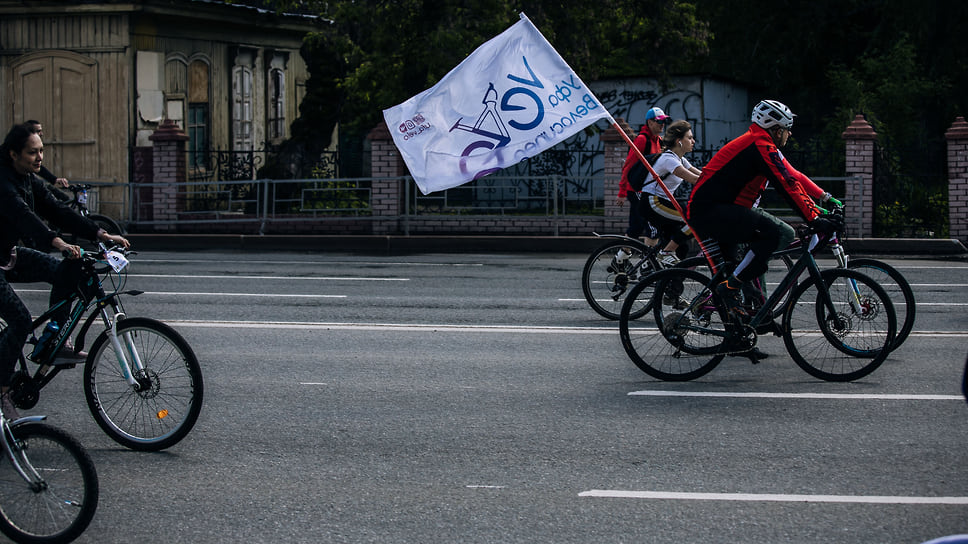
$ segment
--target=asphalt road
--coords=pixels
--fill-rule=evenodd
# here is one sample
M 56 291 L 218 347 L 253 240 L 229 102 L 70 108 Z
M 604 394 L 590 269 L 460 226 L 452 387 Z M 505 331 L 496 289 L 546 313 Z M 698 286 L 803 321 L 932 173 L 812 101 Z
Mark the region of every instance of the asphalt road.
M 875 374 L 851 384 L 816 381 L 795 366 L 778 338 L 764 337 L 759 345 L 774 356 L 758 365 L 731 357 L 700 381 L 661 383 L 638 371 L 621 348 L 616 325 L 597 316 L 583 300 L 579 281 L 584 255 L 420 255 L 404 257 L 323 254 L 146 252 L 134 256 L 126 286 L 147 292 L 127 299 L 127 314 L 155 317 L 171 324 L 189 340 L 204 367 L 206 395 L 201 419 L 185 441 L 157 455 L 132 452 L 115 445 L 93 422 L 84 403 L 79 369 L 61 376 L 45 390 L 35 410 L 77 436 L 90 451 L 100 472 L 101 500 L 94 522 L 78 542 L 308 543 L 573 542 L 915 543 L 968 530 L 968 407 L 958 390 L 968 346 L 968 266 L 964 261 L 888 260 L 908 277 L 920 302 L 914 334 Z M 19 289 L 36 314 L 47 299 L 42 285 L 24 285 Z

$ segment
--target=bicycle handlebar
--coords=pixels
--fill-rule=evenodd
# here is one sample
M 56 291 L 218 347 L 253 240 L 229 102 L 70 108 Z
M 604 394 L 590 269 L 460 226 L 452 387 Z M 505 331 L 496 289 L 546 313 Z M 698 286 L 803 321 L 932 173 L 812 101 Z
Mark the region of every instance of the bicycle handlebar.
M 84 183 L 73 183 L 68 186 L 67 189 L 76 194 L 77 193 L 83 191 L 92 189 L 94 186 L 90 184 Z

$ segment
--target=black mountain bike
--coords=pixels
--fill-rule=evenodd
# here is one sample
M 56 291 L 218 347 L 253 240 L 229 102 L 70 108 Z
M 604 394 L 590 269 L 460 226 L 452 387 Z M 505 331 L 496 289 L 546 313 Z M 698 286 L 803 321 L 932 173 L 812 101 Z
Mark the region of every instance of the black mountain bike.
M 101 429 L 116 442 L 134 450 L 155 451 L 172 446 L 184 438 L 194 426 L 201 411 L 203 392 L 202 374 L 196 355 L 182 336 L 168 325 L 148 317 L 126 317 L 120 295 L 140 295 L 141 291 L 125 289 L 129 251 L 100 245 L 100 252 L 84 252 L 81 265 L 82 277 L 74 293 L 67 299 L 56 304 L 33 321 L 34 334 L 28 340 L 12 380 L 10 396 L 18 408 L 29 409 L 37 404 L 41 389 L 63 370 L 75 367 L 78 360 L 57 357 L 72 333 L 76 330 L 75 349 L 82 350 L 86 336 L 94 326 L 96 336 L 84 361 L 83 386 L 88 407 Z M 64 305 L 71 307 L 68 319 L 51 335 L 40 334 L 53 313 Z
M 805 242 L 811 245 L 811 250 L 816 256 L 822 249 L 829 249 L 836 260 L 837 267 L 856 270 L 871 278 L 885 290 L 892 302 L 897 316 L 898 332 L 891 346 L 891 350 L 898 349 L 906 340 L 913 329 L 916 316 L 916 299 L 912 288 L 907 280 L 897 269 L 882 261 L 872 258 L 852 258 L 847 254 L 843 244 L 844 236 L 840 233 L 834 233 L 830 235 L 804 241 L 798 238 L 787 248 L 773 254 L 770 260 L 782 262 L 788 272 L 793 268 L 795 260 L 802 251 L 802 246 Z M 756 282 L 745 290 L 744 294 L 750 299 L 759 298 L 759 304 L 765 302 L 765 287 Z M 708 261 L 702 255 L 685 259 L 675 266 L 682 268 L 708 267 Z M 773 312 L 777 315 L 782 315 L 789 297 L 785 297 L 778 302 Z
M 708 373 L 728 355 L 744 356 L 757 363 L 753 349 L 759 334 L 771 333 L 783 337 L 786 348 L 798 366 L 815 377 L 830 381 L 852 381 L 867 375 L 879 367 L 890 353 L 897 331 L 896 315 L 889 296 L 874 280 L 856 270 L 836 268 L 821 271 L 814 258 L 810 243 L 816 231 L 804 227 L 801 233 L 800 257 L 766 301 L 759 307 L 752 307 L 755 314 L 748 323 L 735 319 L 726 309 L 714 288 L 726 278 L 730 267 L 719 261 L 712 277 L 688 268 L 672 268 L 656 272 L 640 280 L 625 298 L 620 319 L 620 333 L 623 346 L 630 358 L 641 370 L 659 379 L 673 381 L 692 380 Z M 781 315 L 774 312 L 789 295 Z M 798 279 L 805 270 L 809 274 L 802 283 Z

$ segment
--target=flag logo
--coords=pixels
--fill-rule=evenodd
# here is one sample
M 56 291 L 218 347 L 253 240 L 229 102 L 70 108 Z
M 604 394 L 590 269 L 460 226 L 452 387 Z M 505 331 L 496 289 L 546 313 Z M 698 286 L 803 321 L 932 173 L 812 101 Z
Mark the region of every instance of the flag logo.
M 531 157 L 565 140 L 596 121 L 611 117 L 593 94 L 528 19 L 522 14 L 520 21 L 473 52 L 433 87 L 397 106 L 383 111 L 387 125 L 399 127 L 391 135 L 419 188 L 424 194 L 457 186 L 492 173 Z

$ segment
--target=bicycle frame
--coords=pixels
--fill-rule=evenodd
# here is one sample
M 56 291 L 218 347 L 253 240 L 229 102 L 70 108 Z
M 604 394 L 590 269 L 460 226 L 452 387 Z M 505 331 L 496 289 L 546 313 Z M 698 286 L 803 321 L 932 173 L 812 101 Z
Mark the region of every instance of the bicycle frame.
M 810 278 L 822 285 L 821 270 L 813 254 L 819 239 L 815 235 L 809 244 L 804 247 L 796 247 L 785 250 L 790 252 L 801 251 L 801 256 L 795 263 L 750 321 L 747 326 L 757 333 L 765 332 L 760 329 L 765 325 L 774 326 L 775 318 L 772 311 L 789 291 L 799 285 L 799 277 L 804 271 L 808 271 Z M 701 305 L 703 310 L 716 310 L 715 305 L 705 306 L 710 303 L 713 295 L 713 286 L 724 280 L 727 274 L 726 267 L 718 266 L 700 300 L 692 300 L 680 319 Z M 822 296 L 820 301 L 831 313 L 835 313 L 835 308 L 829 293 L 826 289 L 818 289 Z M 724 338 L 736 334 L 728 329 L 722 333 Z M 855 298 L 857 298 L 857 290 L 855 285 Z
M 96 295 L 86 300 L 81 290 L 75 290 L 68 298 L 58 303 L 33 320 L 32 329 L 36 331 L 42 324 L 49 320 L 54 313 L 65 305 L 73 306 L 66 323 L 62 326 L 53 340 L 55 346 L 46 360 L 36 361 L 40 366 L 32 378 L 38 390 L 47 385 L 60 371 L 63 367 L 52 363 L 59 351 L 81 321 L 85 312 L 94 308 L 82 326 L 76 338 L 76 349 L 81 349 L 88 331 L 99 316 L 103 323 L 118 359 L 118 366 L 123 377 L 135 390 L 143 386 L 136 377 L 137 372 L 144 370 L 144 366 L 131 338 L 117 333 L 117 323 L 126 316 L 117 298 L 119 294 L 140 295 L 141 291 L 134 290 L 105 293 L 99 276 L 93 268 L 93 258 L 85 264 L 84 274 L 89 275 L 89 282 L 97 281 Z M 102 245 L 102 253 L 108 250 Z

